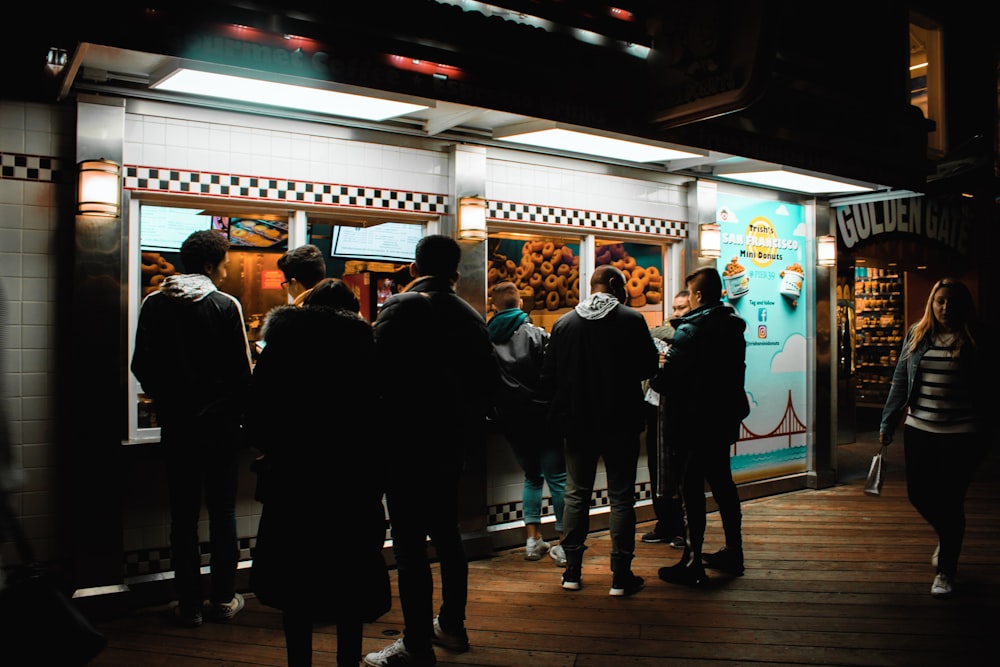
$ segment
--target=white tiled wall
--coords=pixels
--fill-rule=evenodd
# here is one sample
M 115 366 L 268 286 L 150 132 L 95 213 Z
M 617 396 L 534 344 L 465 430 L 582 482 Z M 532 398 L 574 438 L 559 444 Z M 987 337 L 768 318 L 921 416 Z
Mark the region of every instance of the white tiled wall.
M 487 164 L 487 199 L 494 200 L 544 205 L 676 220 L 687 220 L 685 190 L 681 185 L 652 179 L 645 180 L 606 173 L 596 170 L 573 169 L 569 167 L 538 165 L 492 158 Z
M 52 490 L 54 476 L 55 330 L 55 301 L 57 285 L 55 243 L 58 216 L 56 206 L 58 185 L 50 179 L 34 181 L 0 177 L 0 285 L 6 305 L 0 344 L 0 405 L 7 415 L 15 470 L 24 477 L 16 484 L 12 497 L 15 513 L 20 516 L 28 537 L 41 559 L 52 558 L 56 521 Z M 54 106 L 6 101 L 0 102 L 0 153 L 55 158 L 63 164 L 72 163 L 72 154 L 64 151 L 73 145 L 72 124 L 64 111 Z M 13 560 L 9 544 L 5 560 Z
M 432 151 L 359 142 L 342 137 L 322 135 L 318 128 L 285 123 L 300 131 L 276 129 L 263 119 L 246 118 L 243 125 L 233 124 L 232 114 L 219 114 L 217 121 L 188 120 L 130 113 L 126 115 L 124 162 L 130 165 L 213 172 L 435 193 L 448 193 L 448 155 Z

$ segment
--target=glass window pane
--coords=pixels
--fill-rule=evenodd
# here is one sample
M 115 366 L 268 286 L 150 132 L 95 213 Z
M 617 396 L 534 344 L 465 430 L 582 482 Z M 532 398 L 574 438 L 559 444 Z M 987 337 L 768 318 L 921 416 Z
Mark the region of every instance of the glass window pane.
M 627 304 L 643 313 L 650 327 L 661 325 L 664 318 L 664 301 L 671 301 L 664 297 L 663 252 L 662 246 L 658 245 L 629 242 L 601 241 L 596 242 L 596 266 L 611 264 L 622 270 L 627 278 L 626 290 L 628 297 Z
M 535 324 L 549 330 L 557 319 L 578 303 L 580 296 L 579 273 L 579 241 L 552 237 L 534 237 L 526 238 L 522 235 L 517 238 L 490 238 L 487 283 L 488 288 L 503 281 L 511 281 L 517 285 L 522 297 L 524 310 L 528 312 Z

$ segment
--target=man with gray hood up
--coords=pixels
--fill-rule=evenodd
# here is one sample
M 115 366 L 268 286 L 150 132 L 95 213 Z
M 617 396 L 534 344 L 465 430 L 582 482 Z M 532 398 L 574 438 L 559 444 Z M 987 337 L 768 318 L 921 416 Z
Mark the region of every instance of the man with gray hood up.
M 635 481 L 641 434 L 645 427 L 643 381 L 658 371 L 658 353 L 643 315 L 624 305 L 626 280 L 622 271 L 608 264 L 596 267 L 590 281 L 591 295 L 555 322 L 543 363 L 542 383 L 551 399 L 550 419 L 565 439 L 568 482 L 565 495 L 563 546 L 568 560 L 561 586 L 568 590 L 580 590 L 582 560 L 589 528 L 589 508 L 599 459 L 604 460 L 611 508 L 610 518 L 612 583 L 610 596 L 629 596 L 643 589 L 644 581 L 630 570 L 635 548 Z
M 241 425 L 251 374 L 251 358 L 240 302 L 217 288 L 227 276 L 229 242 L 215 231 L 205 230 L 192 233 L 180 247 L 181 262 L 188 273 L 170 276 L 141 303 L 131 369 L 146 394 L 154 399 L 161 432 L 171 515 L 170 544 L 179 604 L 173 609 L 179 623 L 187 628 L 200 626 L 204 617 L 214 621 L 228 621 L 245 606 L 243 597 L 234 590 L 239 555 L 235 516 L 242 438 Z M 211 586 L 208 607 L 203 607 L 198 523 L 203 493 L 209 516 Z

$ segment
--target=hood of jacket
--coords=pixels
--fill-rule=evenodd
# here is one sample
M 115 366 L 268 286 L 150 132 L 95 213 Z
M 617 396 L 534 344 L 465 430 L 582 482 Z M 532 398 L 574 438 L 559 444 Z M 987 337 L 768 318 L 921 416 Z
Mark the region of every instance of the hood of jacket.
M 604 318 L 619 305 L 618 299 L 609 293 L 601 292 L 597 292 L 577 304 L 574 309 L 583 318 L 587 320 L 596 320 Z
M 166 296 L 177 300 L 195 302 L 202 300 L 213 292 L 217 291 L 217 287 L 208 276 L 201 274 L 178 274 L 165 278 L 159 290 Z
M 487 324 L 492 343 L 504 343 L 510 340 L 513 335 L 524 322 L 528 320 L 528 315 L 522 310 L 518 308 L 513 308 L 496 313 Z
M 338 319 L 355 320 L 368 325 L 367 321 L 357 313 L 346 309 L 332 308 L 325 306 L 304 306 L 285 305 L 275 307 L 268 313 L 261 331 L 261 336 L 269 345 L 276 338 L 280 338 L 291 335 L 305 336 L 310 329 L 318 331 L 321 326 L 326 326 Z
M 746 330 L 746 321 L 728 304 L 722 302 L 703 305 L 690 311 L 681 317 L 671 319 L 670 323 L 675 330 L 683 324 L 699 327 L 708 326 L 730 326 L 741 333 Z

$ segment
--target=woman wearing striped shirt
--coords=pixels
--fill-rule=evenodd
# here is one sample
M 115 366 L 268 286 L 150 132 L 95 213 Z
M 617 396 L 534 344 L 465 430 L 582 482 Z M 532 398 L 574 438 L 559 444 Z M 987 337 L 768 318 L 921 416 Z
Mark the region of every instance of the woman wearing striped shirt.
M 986 347 L 987 342 L 978 326 L 974 304 L 969 289 L 959 281 L 945 277 L 932 287 L 922 318 L 910 329 L 903 344 L 881 420 L 879 439 L 883 445 L 891 444 L 895 430 L 902 420 L 908 497 L 912 505 L 938 534 L 938 546 L 931 560 L 938 570 L 931 589 L 933 597 L 948 597 L 952 592 L 965 529 L 965 495 L 977 468 L 987 454 L 988 444 L 986 412 L 987 383 L 996 358 Z

